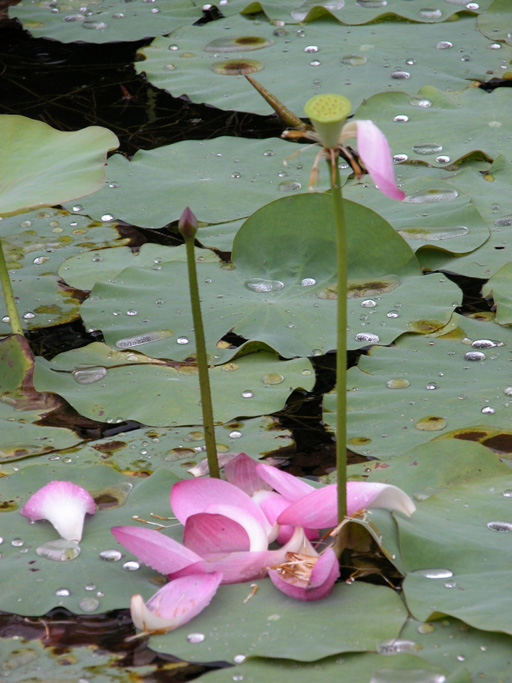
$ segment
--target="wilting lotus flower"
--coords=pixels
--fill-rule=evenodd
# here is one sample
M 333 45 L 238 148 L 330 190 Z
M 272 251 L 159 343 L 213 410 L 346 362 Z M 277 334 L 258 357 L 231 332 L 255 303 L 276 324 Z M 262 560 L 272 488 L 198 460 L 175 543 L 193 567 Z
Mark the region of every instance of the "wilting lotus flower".
M 81 541 L 85 514 L 95 514 L 96 506 L 93 498 L 85 489 L 68 481 L 51 481 L 33 494 L 20 510 L 21 514 L 33 520 L 46 519 L 53 525 L 62 538 L 71 541 Z
M 222 574 L 218 573 L 196 574 L 174 580 L 164 586 L 145 603 L 141 595 L 134 595 L 131 599 L 130 609 L 132 621 L 136 627 L 146 633 L 163 633 L 175 629 L 189 621 L 202 611 L 210 602 L 215 594 L 222 578 Z
M 302 131 L 285 131 L 283 137 L 291 138 L 300 137 L 310 139 L 321 144 L 324 149 L 319 152 L 315 161 L 312 178 L 314 180 L 319 161 L 324 152 L 330 154 L 330 150 L 334 150 L 337 157 L 337 152 L 340 148 L 348 158 L 353 160 L 349 150 L 345 148 L 346 141 L 352 138 L 356 138 L 358 152 L 372 179 L 381 192 L 394 199 L 403 200 L 406 195 L 396 186 L 391 151 L 385 135 L 371 120 L 359 120 L 343 123 L 350 112 L 351 106 L 349 100 L 341 95 L 333 94 L 321 94 L 312 98 L 306 103 L 305 111 L 314 126 L 314 130 Z M 332 164 L 335 159 L 331 154 Z
M 235 583 L 262 578 L 266 575 L 268 567 L 283 562 L 287 552 L 299 552 L 303 546 L 304 534 L 302 529 L 296 529 L 287 544 L 277 550 L 268 550 L 268 544 L 275 537 L 275 533 L 258 505 L 244 492 L 226 481 L 215 479 L 195 479 L 179 482 L 173 486 L 171 493 L 171 507 L 178 520 L 184 524 L 183 545 L 157 531 L 138 527 L 113 527 L 112 534 L 142 562 L 172 578 L 204 573 L 223 572 L 222 583 Z

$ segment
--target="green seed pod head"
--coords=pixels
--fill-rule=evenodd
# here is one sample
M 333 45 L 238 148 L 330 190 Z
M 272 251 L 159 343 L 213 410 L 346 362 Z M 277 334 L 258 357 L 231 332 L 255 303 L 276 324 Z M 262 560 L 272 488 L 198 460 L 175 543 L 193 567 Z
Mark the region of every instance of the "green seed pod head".
M 320 94 L 309 99 L 305 106 L 305 113 L 310 119 L 324 147 L 329 148 L 337 148 L 339 145 L 339 137 L 345 121 L 351 110 L 351 103 L 346 97 L 336 94 Z

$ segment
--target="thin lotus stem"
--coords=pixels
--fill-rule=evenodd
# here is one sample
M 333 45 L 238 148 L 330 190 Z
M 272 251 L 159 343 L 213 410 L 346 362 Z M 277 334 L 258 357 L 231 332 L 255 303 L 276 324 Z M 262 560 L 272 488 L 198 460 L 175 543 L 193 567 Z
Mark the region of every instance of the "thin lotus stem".
M 220 478 L 220 471 L 217 456 L 211 395 L 209 372 L 200 303 L 195 256 L 194 235 L 182 230 L 184 237 L 186 250 L 190 295 L 196 344 L 197 362 L 198 367 L 203 424 L 206 452 L 210 477 Z
M 6 263 L 1 240 L 0 238 L 0 281 L 3 293 L 11 327 L 13 333 L 24 336 L 23 331 L 18 313 Z
M 347 299 L 346 295 L 347 283 L 347 249 L 345 223 L 343 203 L 337 154 L 335 150 L 330 150 L 329 161 L 332 169 L 331 178 L 331 192 L 336 231 L 337 267 L 337 351 L 336 374 L 337 400 L 336 433 L 337 506 L 338 516 L 338 524 L 342 523 L 347 514 L 347 505 L 346 486 L 347 478 L 346 467 L 347 463 L 346 454 L 346 357 Z M 336 538 L 334 549 L 339 558 L 344 548 L 344 534 L 339 533 Z

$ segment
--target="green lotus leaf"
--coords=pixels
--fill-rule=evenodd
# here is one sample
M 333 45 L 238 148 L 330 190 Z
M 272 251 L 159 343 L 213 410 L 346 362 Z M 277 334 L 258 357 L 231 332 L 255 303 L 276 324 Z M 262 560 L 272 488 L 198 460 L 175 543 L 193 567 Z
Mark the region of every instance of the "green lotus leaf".
M 319 19 L 333 17 L 344 24 L 354 25 L 365 24 L 380 19 L 406 19 L 410 21 L 430 23 L 448 21 L 454 14 L 464 11 L 474 13 L 483 12 L 489 5 L 492 0 L 476 3 L 470 3 L 466 0 L 447 0 L 447 6 L 426 8 L 424 0 L 410 0 L 405 4 L 400 0 L 363 0 L 353 3 L 348 0 L 300 0 L 256 0 L 247 5 L 242 14 L 252 14 L 263 11 L 269 19 L 291 22 L 309 22 Z
M 133 41 L 168 33 L 178 26 L 195 22 L 202 16 L 201 6 L 191 0 L 159 0 L 158 7 L 142 0 L 131 0 L 129 4 L 118 0 L 60 0 L 56 2 L 31 0 L 24 0 L 17 5 L 9 8 L 9 16 L 17 18 L 34 37 L 51 39 L 65 43 L 76 42 L 99 43 Z M 236 3 L 231 0 L 228 7 L 222 7 L 223 14 L 229 14 L 232 7 L 236 12 Z
M 354 110 L 376 93 L 394 94 L 390 101 L 396 103 L 395 92 L 413 93 L 426 84 L 442 90 L 456 90 L 468 87 L 468 80 L 488 81 L 489 72 L 501 76 L 501 66 L 512 58 L 512 48 L 504 44 L 499 50 L 489 49 L 489 39 L 474 31 L 474 18 L 464 17 L 434 29 L 426 24 L 405 25 L 390 21 L 379 23 L 377 31 L 373 25 L 361 26 L 350 32 L 339 23 L 327 20 L 314 22 L 303 29 L 282 29 L 265 22 L 256 23 L 235 16 L 204 26 L 183 26 L 167 37 L 159 37 L 138 52 L 142 60 L 135 63 L 136 72 L 144 72 L 152 84 L 177 96 L 185 94 L 194 102 L 210 104 L 225 110 L 248 111 L 264 115 L 272 113 L 271 108 L 240 74 L 249 73 L 298 116 L 302 116 L 305 102 L 319 89 L 315 83 L 337 84 L 336 89 L 351 100 Z M 240 50 L 240 41 L 246 37 L 263 38 L 265 46 L 257 50 Z M 219 50 L 219 41 L 227 41 L 237 47 L 236 52 Z M 465 110 L 472 130 L 474 116 L 470 110 Z M 422 98 L 413 97 L 420 115 Z M 483 112 L 485 122 L 499 117 Z M 412 144 L 419 143 L 422 130 L 418 130 Z M 401 108 L 395 110 L 394 115 L 409 113 Z M 492 97 L 483 92 L 488 107 Z M 410 98 L 406 96 L 402 105 L 407 108 Z M 450 143 L 461 139 L 460 130 Z
M 39 639 L 27 640 L 15 637 L 0 639 L 0 656 L 4 670 L 8 675 L 11 683 L 43 683 L 50 680 L 55 683 L 69 683 L 80 680 L 83 676 L 94 670 L 94 683 L 113 683 L 129 672 L 140 676 L 149 675 L 155 671 L 155 665 L 128 667 L 124 666 L 122 655 L 109 653 L 99 649 L 96 643 L 74 646 L 67 644 L 57 648 L 45 646 Z
M 38 357 L 34 376 L 35 386 L 41 391 L 52 391 L 62 396 L 82 415 L 103 422 L 121 422 L 125 420 L 134 420 L 149 426 L 197 425 L 201 420 L 199 385 L 196 366 L 175 367 L 131 352 L 113 352 L 103 344 L 93 343 L 86 347 L 58 355 L 51 362 Z M 215 417 L 220 424 L 241 416 L 249 417 L 276 412 L 282 409 L 289 394 L 298 387 L 310 390 L 315 382 L 309 360 L 301 359 L 284 362 L 277 360 L 273 354 L 260 352 L 239 359 L 234 363 L 214 368 L 210 373 Z
M 483 322 L 455 316 L 454 321 L 459 327 L 446 332 L 445 336 L 427 335 L 423 336 L 403 335 L 392 348 L 373 347 L 368 356 L 361 356 L 358 367 L 349 370 L 347 379 L 348 401 L 348 445 L 354 451 L 387 460 L 413 447 L 455 430 L 481 424 L 497 427 L 507 427 L 512 390 L 503 371 L 512 343 L 512 331 L 491 321 Z M 335 408 L 334 397 L 324 397 L 324 420 L 334 429 Z
M 496 306 L 496 321 L 503 325 L 512 323 L 512 304 L 511 293 L 512 271 L 512 262 L 504 266 L 491 277 L 481 290 L 484 297 L 492 297 Z
M 512 260 L 512 246 L 507 237 L 507 232 L 512 223 L 512 198 L 510 192 L 512 181 L 512 165 L 503 155 L 499 155 L 491 166 L 482 171 L 477 168 L 465 168 L 459 173 L 449 178 L 448 182 L 450 186 L 470 196 L 472 201 L 491 231 L 490 239 L 474 252 L 457 258 L 448 258 L 441 259 L 440 254 L 436 256 L 435 266 L 471 277 L 487 279 Z M 421 255 L 424 265 L 429 266 L 425 253 Z
M 246 600 L 251 591 L 250 584 L 238 584 L 220 587 L 209 608 L 193 620 L 192 632 L 204 634 L 205 638 L 199 643 L 191 642 L 186 638 L 192 628 L 180 629 L 162 636 L 151 636 L 149 646 L 158 653 L 171 653 L 189 661 L 233 660 L 236 655 L 275 657 L 300 661 L 313 661 L 336 653 L 374 650 L 380 641 L 397 638 L 405 621 L 406 610 L 399 597 L 392 589 L 360 583 L 349 585 L 337 584 L 328 599 L 316 601 L 313 610 L 307 602 L 295 600 L 278 591 L 269 580 L 255 582 L 258 588 L 254 596 Z M 145 598 L 150 597 L 150 592 L 146 591 Z M 323 637 L 317 637 L 320 629 Z
M 2 115 L 0 119 L 0 193 L 0 216 L 10 215 L 41 206 L 51 206 L 92 193 L 102 187 L 105 178 L 104 165 L 107 152 L 118 147 L 118 138 L 110 131 L 101 127 L 93 126 L 74 132 L 58 131 L 45 123 L 16 115 Z
M 512 43 L 512 37 L 510 29 L 510 6 L 507 0 L 494 0 L 484 13 L 477 19 L 477 28 L 486 36 L 493 41 L 507 42 L 510 46 Z
M 385 196 L 376 189 L 372 183 L 349 180 L 343 187 L 344 198 L 363 204 L 383 216 L 407 242 L 415 252 L 422 265 L 427 261 L 431 270 L 435 270 L 436 258 L 444 265 L 451 258 L 452 254 L 466 254 L 474 251 L 489 239 L 490 229 L 473 203 L 471 197 L 455 189 L 450 183 L 451 178 L 446 179 L 446 171 L 411 164 L 399 163 L 395 169 L 397 181 L 406 195 L 404 202 L 397 202 Z
M 226 223 L 213 224 L 202 227 L 195 238 L 205 247 L 212 248 L 221 251 L 229 252 L 232 251 L 233 241 L 244 220 L 233 221 Z
M 512 92 L 507 88 L 499 88 L 490 93 L 473 87 L 447 92 L 442 91 L 432 85 L 424 85 L 418 92 L 417 97 L 411 98 L 404 93 L 393 92 L 374 95 L 356 111 L 356 118 L 375 120 L 386 135 L 394 153 L 405 154 L 410 159 L 420 160 L 433 165 L 445 165 L 449 162 L 454 163 L 477 151 L 493 161 L 500 153 L 509 155 L 512 150 L 512 137 L 506 123 L 512 103 Z M 460 121 L 464 120 L 464 135 L 460 134 Z
M 122 476 L 110 467 L 100 465 L 82 468 L 78 465 L 53 462 L 24 468 L 7 477 L 0 478 L 0 499 L 2 504 L 3 538 L 0 573 L 3 589 L 0 598 L 0 609 L 17 614 L 39 616 L 59 605 L 77 614 L 104 612 L 128 607 L 131 595 L 146 589 L 149 595 L 160 587 L 162 577 L 144 565 L 134 571 L 134 565 L 123 566 L 130 559 L 109 531 L 112 526 L 134 524 L 132 515 L 151 520 L 151 513 L 170 517 L 169 492 L 176 479 L 171 473 L 161 469 L 153 476 L 141 479 Z M 80 485 L 91 493 L 100 504 L 95 516 L 86 516 L 80 554 L 71 561 L 55 561 L 36 555 L 36 548 L 59 537 L 50 522 L 42 521 L 31 524 L 18 510 L 34 492 L 51 480 L 68 480 Z M 101 560 L 100 552 L 118 550 L 118 560 L 110 561 Z M 167 528 L 166 533 L 181 541 L 182 527 Z
M 63 268 L 62 261 L 91 248 L 99 249 L 114 244 L 126 244 L 128 240 L 121 237 L 113 223 L 98 224 L 83 216 L 74 216 L 65 211 L 54 209 L 45 209 L 7 218 L 0 222 L 3 248 L 8 268 L 11 272 L 11 281 L 17 298 L 19 313 L 24 327 L 29 330 L 48 327 L 70 321 L 78 317 L 78 309 L 84 295 L 65 286 L 56 273 Z M 0 323 L 0 333 L 9 333 L 10 324 L 3 319 Z M 0 317 L 4 318 L 6 314 L 5 303 L 2 298 L 0 302 Z M 90 259 L 98 258 L 97 252 L 86 252 Z
M 83 466 L 101 462 L 128 474 L 141 472 L 150 473 L 161 466 L 179 478 L 187 478 L 191 476 L 188 471 L 206 458 L 204 436 L 202 425 L 197 427 L 153 428 L 138 429 L 88 443 L 87 447 L 63 451 L 59 454 L 61 458 L 69 458 Z M 289 430 L 281 429 L 274 418 L 261 417 L 230 422 L 215 428 L 217 450 L 219 454 L 245 452 L 252 457 L 258 458 L 276 450 L 290 446 L 293 442 Z
M 158 228 L 178 220 L 187 204 L 199 220 L 208 223 L 220 223 L 243 218 L 270 201 L 284 195 L 296 193 L 307 187 L 310 170 L 297 163 L 286 168 L 283 161 L 300 148 L 283 140 L 250 140 L 232 137 L 220 137 L 206 141 L 185 141 L 148 151 L 140 150 L 130 162 L 123 155 L 114 155 L 109 159 L 107 170 L 109 181 L 103 190 L 80 202 L 84 213 L 99 220 L 105 211 L 132 224 L 142 227 Z M 320 188 L 327 189 L 329 180 L 325 173 Z
M 146 243 L 141 246 L 140 250 L 136 253 L 128 247 L 104 248 L 83 252 L 62 262 L 58 271 L 61 278 L 72 287 L 83 290 L 91 290 L 96 283 L 100 281 L 112 280 L 127 267 L 131 265 L 159 270 L 162 263 L 173 261 L 186 262 L 185 246 L 169 247 L 161 245 Z M 199 262 L 219 262 L 218 257 L 210 251 L 202 250 L 197 252 Z
M 459 683 L 471 683 L 470 676 L 451 678 L 446 668 L 446 661 L 441 667 L 429 665 L 425 660 L 414 654 L 395 654 L 391 656 L 380 655 L 373 653 L 359 653 L 330 657 L 310 663 L 283 659 L 273 659 L 265 657 L 256 657 L 248 659 L 234 668 L 222 669 L 207 674 L 212 683 L 226 683 L 233 680 L 232 676 L 243 676 L 244 683 L 259 683 L 264 680 L 289 680 L 295 683 L 309 683 L 313 680 L 317 683 L 331 683 L 335 680 L 370 681 L 374 680 L 393 681 L 393 683 L 411 683 L 412 676 L 428 682 Z
M 335 315 L 336 283 L 335 240 L 331 197 L 316 193 L 278 200 L 262 208 L 247 220 L 235 238 L 232 258 L 234 270 L 212 263 L 199 263 L 200 286 L 207 347 L 213 362 L 220 363 L 236 354 L 237 348 L 219 348 L 218 341 L 231 331 L 246 339 L 263 343 L 285 357 L 318 355 L 336 347 Z M 423 276 L 413 253 L 404 240 L 378 215 L 358 204 L 346 201 L 346 212 L 349 258 L 349 348 L 359 348 L 373 342 L 387 344 L 407 330 L 426 332 L 445 325 L 461 295 L 457 287 L 439 276 Z M 161 270 L 129 268 L 111 282 L 97 284 L 80 310 L 87 327 L 101 329 L 108 344 L 115 348 L 135 347 L 156 357 L 183 360 L 195 353 L 186 265 L 175 262 L 161 265 Z M 299 224 L 300 240 L 297 249 L 290 251 L 282 248 L 296 239 Z M 158 336 L 161 330 L 172 330 L 173 334 Z
M 510 545 L 502 540 L 512 529 L 509 512 L 512 493 L 512 474 L 509 465 L 502 463 L 496 454 L 479 444 L 456 440 L 439 440 L 414 449 L 385 463 L 367 463 L 351 468 L 352 472 L 358 471 L 369 481 L 392 483 L 402 488 L 417 500 L 417 510 L 410 519 L 397 514 L 401 554 L 407 573 L 404 589 L 407 606 L 414 616 L 422 621 L 437 619 L 446 614 L 462 620 L 475 628 L 512 634 L 512 619 L 507 604 L 508 596 L 506 585 L 511 552 Z M 468 644 L 468 652 L 473 650 Z

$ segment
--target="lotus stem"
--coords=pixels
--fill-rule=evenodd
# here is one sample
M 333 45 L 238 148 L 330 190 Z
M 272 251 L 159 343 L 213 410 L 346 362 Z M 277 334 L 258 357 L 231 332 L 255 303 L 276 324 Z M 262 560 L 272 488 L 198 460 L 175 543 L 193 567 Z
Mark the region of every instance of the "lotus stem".
M 344 211 L 337 154 L 333 160 L 329 159 L 331 174 L 331 191 L 336 232 L 337 270 L 337 350 L 336 373 L 337 401 L 336 430 L 336 458 L 338 523 L 342 523 L 347 514 L 347 499 L 346 490 L 347 486 L 346 429 L 346 376 L 347 354 L 346 340 L 347 318 L 347 246 Z M 343 534 L 339 533 L 336 538 L 335 551 L 339 558 L 343 549 Z
M 207 357 L 199 293 L 195 255 L 194 237 L 197 230 L 197 218 L 187 206 L 180 219 L 179 228 L 184 238 L 186 250 L 191 305 L 196 345 L 196 351 L 199 380 L 205 444 L 210 477 L 220 478 L 220 471 L 218 461 L 215 435 L 208 362 Z
M 10 324 L 13 334 L 24 335 L 20 319 L 18 313 L 6 262 L 3 250 L 1 238 L 0 240 L 0 280 Z

